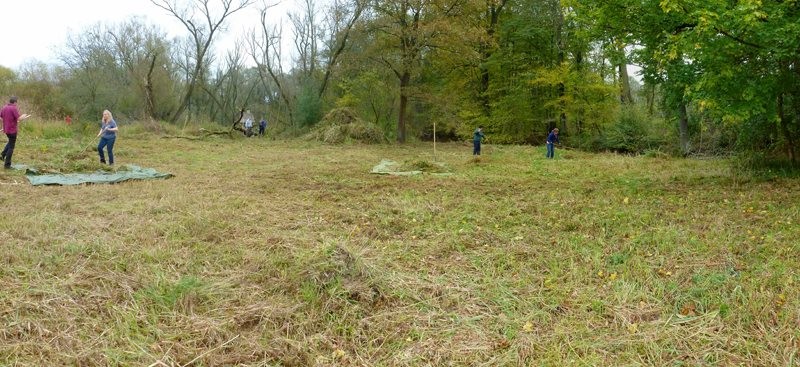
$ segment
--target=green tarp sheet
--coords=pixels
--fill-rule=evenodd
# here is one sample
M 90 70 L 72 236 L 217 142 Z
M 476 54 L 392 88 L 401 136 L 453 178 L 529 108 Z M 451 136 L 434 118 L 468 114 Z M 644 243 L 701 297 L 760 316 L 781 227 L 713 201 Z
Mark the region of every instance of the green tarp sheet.
M 26 170 L 26 176 L 30 183 L 35 186 L 46 185 L 76 185 L 89 183 L 102 184 L 112 184 L 132 180 L 165 179 L 174 176 L 168 173 L 161 173 L 151 168 L 143 168 L 133 165 L 128 165 L 115 172 L 106 172 L 100 171 L 93 173 L 42 174 L 35 169 L 28 167 Z
M 391 175 L 402 176 L 409 176 L 422 174 L 423 172 L 418 170 L 406 171 L 400 171 L 401 165 L 394 161 L 386 159 L 382 159 L 376 166 L 374 166 L 370 173 L 375 174 Z
M 444 177 L 453 175 L 449 172 L 435 172 L 438 170 L 448 170 L 444 164 L 440 163 L 435 163 L 431 164 L 424 162 L 423 166 L 428 166 L 433 172 L 414 169 L 415 170 L 407 170 L 403 171 L 403 165 L 391 160 L 386 159 L 382 159 L 377 165 L 373 167 L 370 173 L 383 175 L 404 176 L 413 176 L 425 174 L 429 174 L 433 176 Z

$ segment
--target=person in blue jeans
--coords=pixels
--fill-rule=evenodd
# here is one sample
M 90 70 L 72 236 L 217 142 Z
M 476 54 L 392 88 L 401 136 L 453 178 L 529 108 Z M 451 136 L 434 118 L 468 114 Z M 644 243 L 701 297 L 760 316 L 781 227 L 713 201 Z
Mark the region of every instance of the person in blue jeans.
M 547 150 L 546 155 L 546 159 L 554 159 L 554 144 L 556 143 L 560 144 L 558 136 L 559 130 L 558 128 L 554 128 L 550 133 L 547 138 L 546 145 Z
M 479 126 L 475 131 L 473 135 L 473 155 L 480 155 L 481 151 L 481 143 L 485 136 L 482 130 L 482 126 Z
M 106 165 L 106 162 L 103 150 L 105 147 L 107 149 L 108 157 L 108 165 L 114 165 L 113 149 L 118 129 L 117 125 L 110 111 L 104 110 L 103 112 L 100 131 L 97 136 L 101 138 L 97 147 L 101 163 Z

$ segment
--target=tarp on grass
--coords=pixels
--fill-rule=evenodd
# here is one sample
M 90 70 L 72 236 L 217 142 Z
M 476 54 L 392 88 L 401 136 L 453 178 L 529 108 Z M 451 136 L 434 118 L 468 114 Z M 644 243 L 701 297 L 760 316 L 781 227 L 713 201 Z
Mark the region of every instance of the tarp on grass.
M 100 184 L 112 184 L 132 180 L 164 179 L 173 177 L 173 174 L 157 172 L 154 168 L 143 168 L 133 165 L 127 165 L 121 169 L 114 172 L 108 172 L 100 171 L 93 173 L 77 173 L 55 174 L 52 173 L 42 174 L 38 170 L 28 167 L 26 171 L 26 177 L 33 186 L 48 185 L 75 185 L 91 183 Z
M 373 167 L 370 173 L 375 174 L 405 176 L 419 175 L 424 172 L 418 170 L 406 171 L 402 171 L 401 165 L 394 161 L 386 159 L 382 159 L 377 165 Z

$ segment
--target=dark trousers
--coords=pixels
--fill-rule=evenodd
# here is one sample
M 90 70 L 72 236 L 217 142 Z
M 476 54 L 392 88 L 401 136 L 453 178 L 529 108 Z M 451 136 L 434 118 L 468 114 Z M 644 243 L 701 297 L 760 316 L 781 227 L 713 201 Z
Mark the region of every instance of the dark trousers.
M 113 148 L 115 141 L 115 137 L 111 137 L 109 138 L 105 137 L 101 137 L 100 141 L 97 148 L 99 155 L 101 164 L 106 162 L 103 150 L 106 146 L 108 154 L 108 159 L 109 157 L 108 164 L 114 165 Z
M 266 126 L 259 126 L 259 135 L 262 136 L 264 135 L 265 127 Z
M 4 159 L 4 168 L 11 168 L 11 164 L 12 156 L 14 151 L 17 135 L 17 133 L 9 134 L 7 132 L 8 142 L 2 152 L 2 156 Z
M 554 143 L 547 143 L 546 146 L 547 150 L 546 154 L 546 158 L 552 159 L 553 157 L 554 159 Z
M 473 141 L 473 155 L 480 155 L 481 151 L 481 141 Z

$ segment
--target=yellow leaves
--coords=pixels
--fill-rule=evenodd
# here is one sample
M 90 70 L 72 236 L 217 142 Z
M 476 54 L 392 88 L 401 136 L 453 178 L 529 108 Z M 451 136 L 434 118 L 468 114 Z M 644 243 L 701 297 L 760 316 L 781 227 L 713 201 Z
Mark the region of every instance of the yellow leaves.
M 688 301 L 690 302 L 683 303 L 685 304 L 681 307 L 680 314 L 681 315 L 687 317 L 692 316 L 696 316 L 697 314 L 696 310 L 696 306 L 694 302 Z
M 658 3 L 664 13 L 668 14 L 671 12 L 681 12 L 682 8 L 680 2 L 676 0 L 662 0 Z
M 677 49 L 673 48 L 672 48 L 667 55 L 669 60 L 676 60 L 678 57 L 678 53 Z
M 339 349 L 337 348 L 334 352 L 333 350 L 332 357 L 335 359 L 343 359 L 345 356 L 346 358 L 346 352 L 341 349 Z
M 624 197 L 623 202 L 623 203 L 627 205 L 628 203 L 629 205 L 630 199 L 628 197 Z
M 659 276 L 664 277 L 670 277 L 673 275 L 672 271 L 667 270 L 663 268 L 659 268 L 657 272 Z
M 523 332 L 529 333 L 533 331 L 533 326 L 532 322 L 529 321 L 525 323 L 522 328 Z
M 786 295 L 783 293 L 782 293 L 778 295 L 776 300 L 775 303 L 776 306 L 779 307 L 783 306 L 786 302 Z
M 609 280 L 613 281 L 617 279 L 617 274 L 616 272 L 609 274 Z
M 632 323 L 627 325 L 627 331 L 631 334 L 636 334 L 638 331 L 638 324 L 636 323 Z

